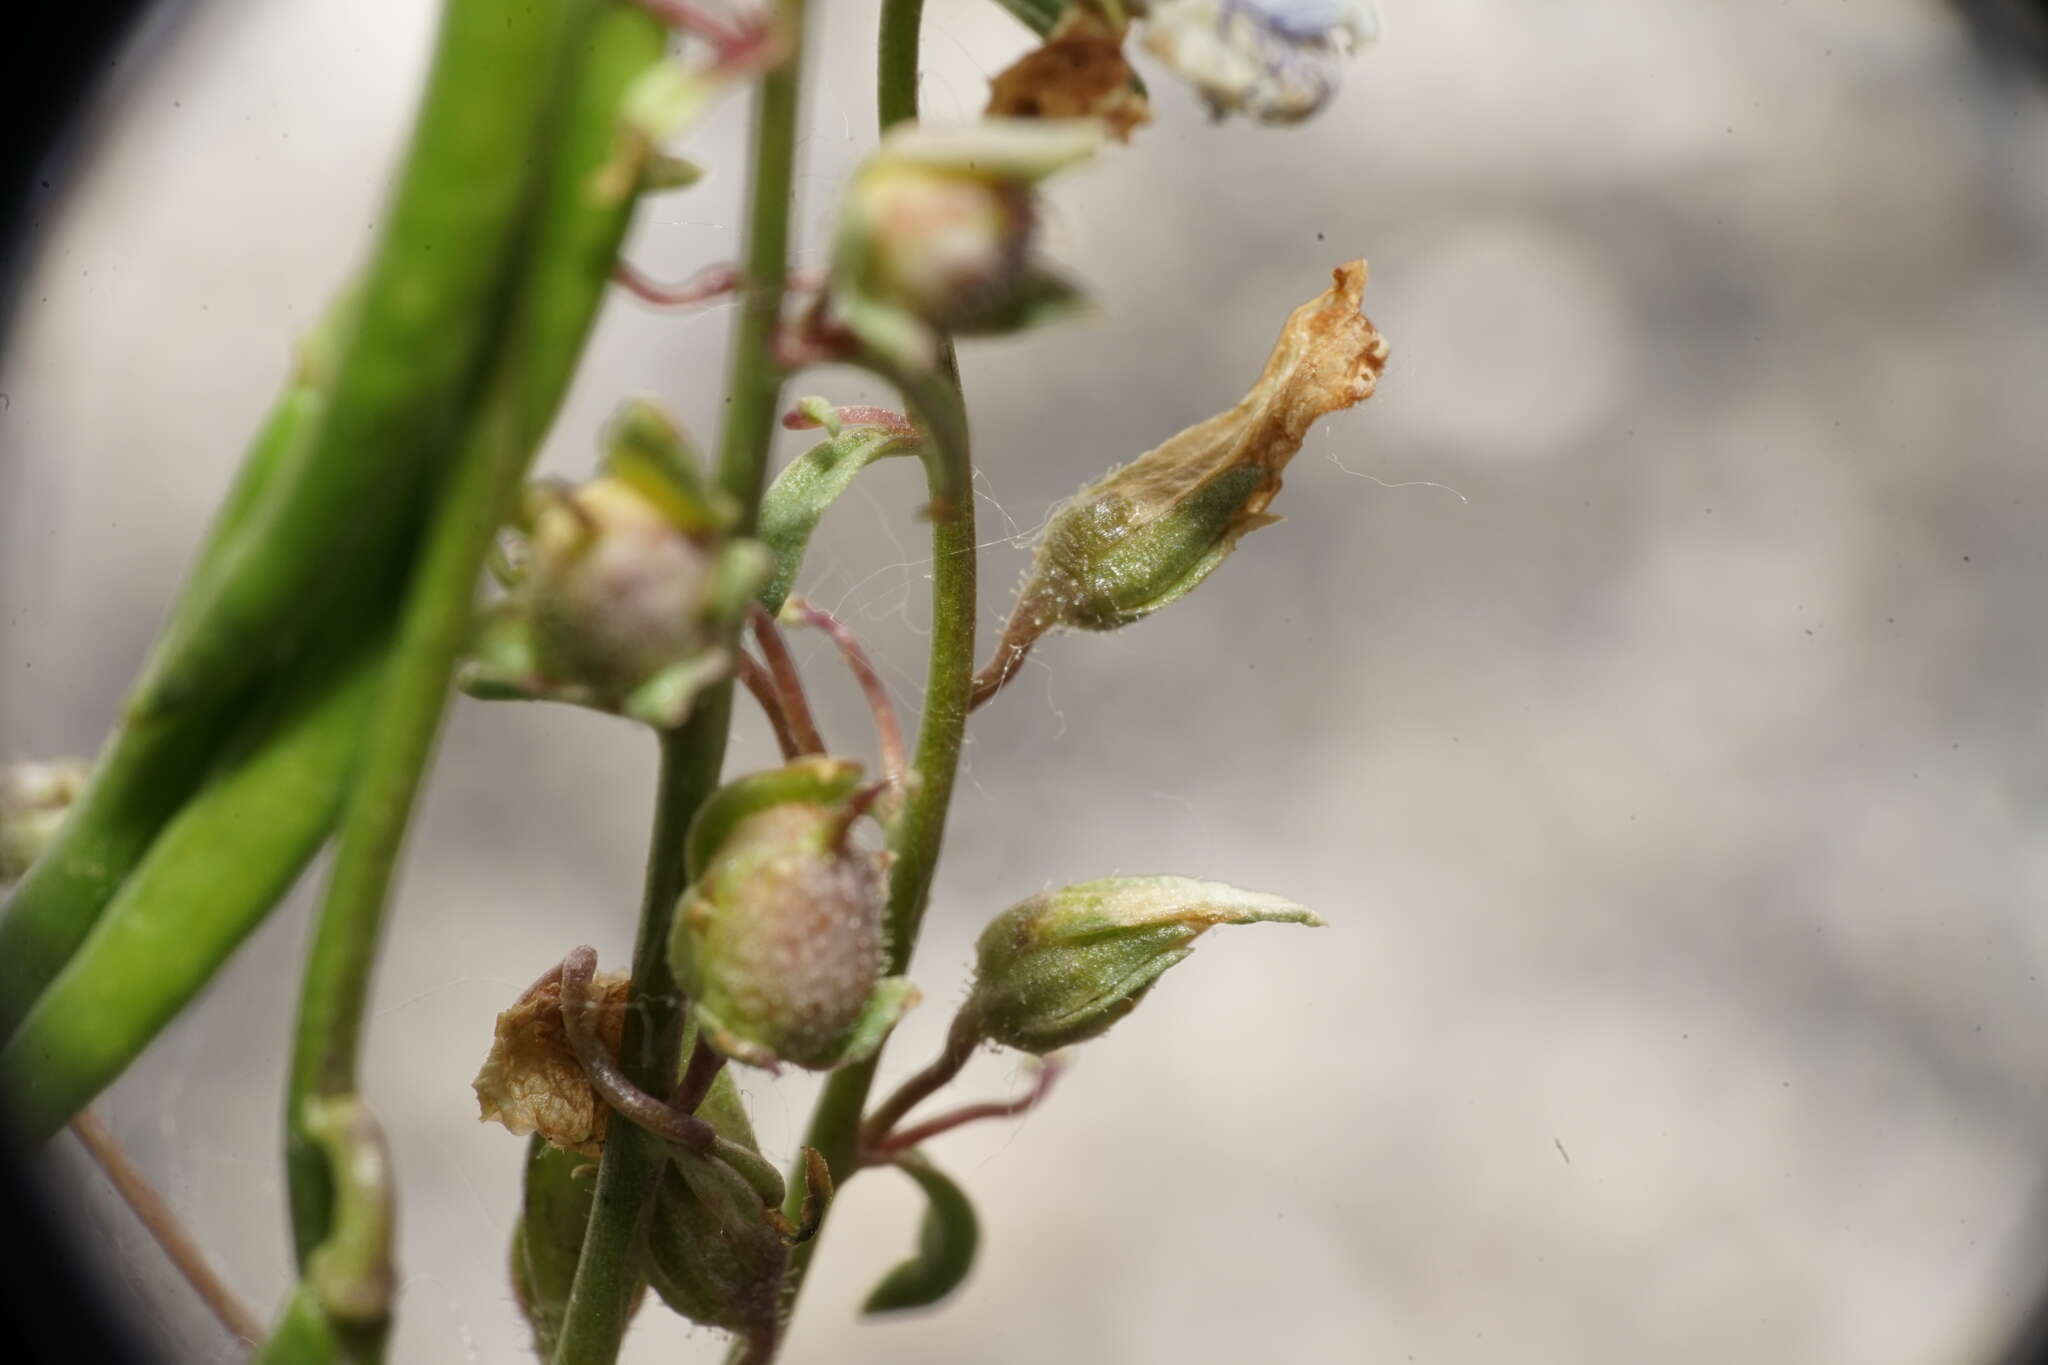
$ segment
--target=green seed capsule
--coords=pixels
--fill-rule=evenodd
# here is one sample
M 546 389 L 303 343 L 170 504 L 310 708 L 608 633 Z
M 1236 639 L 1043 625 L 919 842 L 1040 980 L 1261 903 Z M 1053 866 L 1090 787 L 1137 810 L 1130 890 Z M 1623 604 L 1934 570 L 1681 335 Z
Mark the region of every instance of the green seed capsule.
M 1304 908 L 1277 897 L 1176 876 L 1102 878 L 1035 895 L 997 916 L 978 941 L 977 977 L 965 1009 L 987 1039 L 1038 1055 L 1095 1038 L 1132 1011 L 1165 971 L 1189 955 L 1194 941 L 1215 925 L 1272 922 L 1320 925 L 1323 921 Z
M 888 855 L 859 846 L 852 836 L 863 807 L 856 794 L 861 770 L 852 763 L 820 758 L 739 780 L 708 801 L 691 832 L 692 886 L 683 898 L 672 942 L 672 962 L 703 1028 L 722 1051 L 744 1062 L 768 1067 L 784 1060 L 810 1069 L 827 1069 L 867 1055 L 917 997 L 908 980 L 881 978 Z
M 604 474 L 577 487 L 541 486 L 530 490 L 524 542 L 517 548 L 512 590 L 484 622 L 460 685 L 477 696 L 556 699 L 625 714 L 663 729 L 680 724 L 703 689 L 731 674 L 731 634 L 773 568 L 767 550 L 753 541 L 727 537 L 736 514 L 725 496 L 705 484 L 678 428 L 650 403 L 629 403 L 611 426 Z

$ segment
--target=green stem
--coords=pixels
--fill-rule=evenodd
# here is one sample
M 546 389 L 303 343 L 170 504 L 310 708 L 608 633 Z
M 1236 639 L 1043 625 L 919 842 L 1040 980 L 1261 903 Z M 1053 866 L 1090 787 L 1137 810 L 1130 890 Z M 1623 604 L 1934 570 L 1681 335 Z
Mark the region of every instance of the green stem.
M 305 1127 L 310 1101 L 354 1093 L 360 1036 L 386 901 L 419 786 L 435 746 L 455 667 L 466 643 L 477 579 L 525 448 L 519 437 L 522 396 L 518 383 L 496 383 L 441 496 L 401 615 L 394 653 L 365 742 L 364 760 L 349 799 L 336 858 L 310 952 L 300 998 L 287 1110 L 287 1162 L 296 1248 L 301 1266 L 330 1231 L 332 1192 L 325 1159 Z
M 784 375 L 775 353 L 785 295 L 799 114 L 806 0 L 778 0 L 788 45 L 784 61 L 763 78 L 757 96 L 751 140 L 752 188 L 747 224 L 748 244 L 741 285 L 743 301 L 733 342 L 731 383 L 718 467 L 718 481 L 743 509 L 740 533 L 750 533 L 758 518 Z
M 931 438 L 926 462 L 931 500 L 933 558 L 933 617 L 925 703 L 907 801 L 890 838 L 894 855 L 887 915 L 889 951 L 886 973 L 897 976 L 907 969 L 928 902 L 959 760 L 971 695 L 976 620 L 976 556 L 970 449 L 963 405 L 949 366 L 935 374 L 896 377 L 914 413 Z M 855 1173 L 862 1113 L 878 1067 L 880 1053 L 832 1073 L 814 1109 L 805 1142 L 822 1153 L 837 1183 L 841 1185 Z M 822 1238 L 816 1236 L 794 1250 L 785 1288 L 784 1313 L 792 1314 L 809 1265 Z
M 752 184 L 743 285 L 745 299 L 734 340 L 730 405 L 720 450 L 718 481 L 742 509 L 742 528 L 751 529 L 758 515 L 783 377 L 774 352 L 786 281 L 801 75 L 804 0 L 780 0 L 789 46 L 785 62 L 765 76 L 757 93 L 752 138 Z M 662 736 L 658 791 L 632 973 L 635 1007 L 626 1016 L 621 1062 L 630 1080 L 647 1092 L 666 1095 L 677 1077 L 684 1004 L 669 967 L 668 944 L 673 911 L 685 887 L 685 834 L 701 803 L 716 788 L 729 730 L 731 687 L 728 682 L 706 694 L 682 729 Z M 604 1148 L 591 1213 L 554 1356 L 555 1365 L 609 1365 L 617 1356 L 639 1279 L 629 1253 L 667 1157 L 660 1140 L 629 1123 L 613 1123 Z
M 890 837 L 895 856 L 887 912 L 890 975 L 906 971 L 928 901 L 958 765 L 971 698 L 977 602 L 977 558 L 969 433 L 953 347 L 946 341 L 938 371 L 915 375 L 890 373 L 929 438 L 925 453 L 933 544 L 933 616 L 924 707 L 908 798 Z M 855 1174 L 862 1114 L 880 1062 L 880 1049 L 868 1059 L 832 1073 L 814 1109 L 805 1141 L 822 1154 L 837 1183 Z M 923 0 L 884 0 L 878 42 L 878 120 L 882 130 L 918 116 L 917 82 Z M 793 1250 L 782 1307 L 785 1323 L 792 1314 L 822 1236 L 824 1230 Z
M 918 116 L 918 76 L 921 30 L 924 0 L 884 0 L 879 25 L 877 101 L 880 127 L 884 131 L 900 122 L 915 120 Z
M 684 728 L 662 735 L 660 772 L 632 972 L 634 1006 L 626 1015 L 620 1059 L 630 1079 L 643 1088 L 665 1094 L 678 1071 L 682 1003 L 668 965 L 668 935 L 673 909 L 685 888 L 684 833 L 705 797 L 714 789 L 723 757 L 730 710 L 730 690 L 722 687 L 701 700 Z M 609 1126 L 587 1228 L 556 1345 L 557 1365 L 606 1365 L 616 1357 L 639 1282 L 629 1251 L 667 1154 L 661 1140 L 635 1125 L 616 1121 Z

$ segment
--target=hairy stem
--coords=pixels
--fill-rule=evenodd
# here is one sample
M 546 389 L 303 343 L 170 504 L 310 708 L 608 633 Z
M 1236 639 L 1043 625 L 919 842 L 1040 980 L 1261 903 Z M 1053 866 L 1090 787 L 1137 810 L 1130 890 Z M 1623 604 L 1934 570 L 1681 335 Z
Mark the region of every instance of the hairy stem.
M 703 697 L 684 728 L 664 735 L 642 906 L 633 959 L 632 1001 L 625 1020 L 620 1063 L 636 1087 L 667 1092 L 678 1065 L 682 1003 L 668 965 L 668 935 L 673 909 L 684 888 L 684 834 L 700 803 L 717 784 L 730 710 L 730 690 L 722 687 Z M 616 1358 L 638 1281 L 628 1253 L 667 1153 L 660 1138 L 627 1121 L 609 1124 L 591 1214 L 555 1353 L 555 1365 L 607 1365 Z
M 863 1146 L 872 1147 L 888 1136 L 914 1107 L 956 1078 L 984 1039 L 980 1024 L 973 1012 L 964 1010 L 955 1017 L 939 1057 L 925 1068 L 902 1083 L 896 1091 L 870 1114 L 863 1127 Z
M 933 543 L 932 623 L 924 707 L 907 799 L 890 835 L 894 854 L 887 918 L 890 975 L 901 974 L 909 964 L 928 899 L 958 765 L 971 698 L 977 603 L 977 564 L 969 432 L 951 342 L 946 343 L 937 371 L 913 375 L 890 373 L 928 439 L 925 453 Z M 832 1073 L 811 1116 L 805 1144 L 816 1148 L 841 1184 L 856 1168 L 863 1111 L 882 1053 Z M 917 116 L 917 81 L 923 0 L 884 0 L 878 49 L 878 115 L 882 129 Z M 814 1237 L 793 1250 L 784 1292 L 784 1320 L 793 1314 L 807 1271 L 822 1238 Z
M 734 341 L 729 413 L 721 445 L 718 480 L 742 509 L 741 531 L 752 529 L 762 494 L 782 379 L 773 351 L 785 292 L 804 23 L 804 0 L 779 0 L 787 44 L 782 64 L 764 76 L 756 97 L 752 139 L 752 179 L 741 314 Z M 699 806 L 716 786 L 728 735 L 732 692 L 728 683 L 703 696 L 685 727 L 662 737 L 661 771 L 632 973 L 633 1007 L 627 1014 L 620 1058 L 628 1079 L 651 1094 L 667 1094 L 676 1082 L 684 1005 L 667 960 L 673 911 L 685 887 L 685 833 Z M 666 1153 L 660 1140 L 629 1123 L 613 1124 L 602 1156 L 592 1211 L 554 1359 L 555 1365 L 609 1365 L 617 1356 L 637 1278 L 628 1258 L 632 1240 L 652 1196 Z

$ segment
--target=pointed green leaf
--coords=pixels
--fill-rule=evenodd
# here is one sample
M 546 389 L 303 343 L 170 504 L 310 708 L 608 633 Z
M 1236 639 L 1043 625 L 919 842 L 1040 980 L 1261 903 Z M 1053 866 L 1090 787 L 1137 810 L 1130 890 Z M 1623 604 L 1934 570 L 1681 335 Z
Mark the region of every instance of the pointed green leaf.
M 863 1313 L 880 1314 L 921 1308 L 936 1304 L 955 1291 L 970 1274 L 979 1240 L 979 1221 L 963 1189 L 914 1151 L 896 1159 L 895 1164 L 919 1184 L 927 1199 L 916 1254 L 894 1267 L 874 1289 L 864 1304 Z
M 768 488 L 761 506 L 757 537 L 774 555 L 774 573 L 758 598 L 771 615 L 779 612 L 793 588 L 810 539 L 827 509 L 849 488 L 858 472 L 879 459 L 916 453 L 922 444 L 915 435 L 883 426 L 846 426 L 793 461 Z

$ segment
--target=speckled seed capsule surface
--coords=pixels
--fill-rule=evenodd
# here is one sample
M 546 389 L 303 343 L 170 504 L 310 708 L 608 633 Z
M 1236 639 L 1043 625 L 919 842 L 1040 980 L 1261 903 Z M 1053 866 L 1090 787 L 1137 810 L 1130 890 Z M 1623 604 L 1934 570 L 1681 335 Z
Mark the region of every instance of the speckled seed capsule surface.
M 649 501 L 620 480 L 602 478 L 574 491 L 568 503 L 544 509 L 535 521 L 529 594 L 537 661 L 545 676 L 581 681 L 609 697 L 622 696 L 663 669 L 712 643 L 703 608 L 714 560 Z
M 805 803 L 785 803 L 767 807 L 741 820 L 723 843 L 683 908 L 691 943 L 689 990 L 720 1046 L 737 1057 L 785 1060 L 806 1067 L 827 1067 L 838 1060 L 837 1045 L 861 1015 L 882 971 L 881 915 L 886 893 L 886 856 L 857 846 L 847 836 L 844 808 Z

